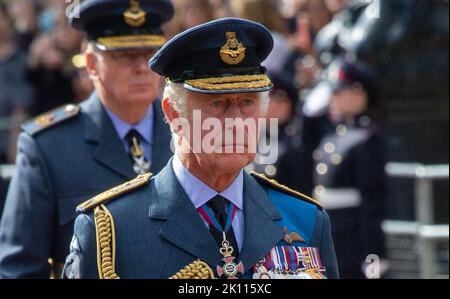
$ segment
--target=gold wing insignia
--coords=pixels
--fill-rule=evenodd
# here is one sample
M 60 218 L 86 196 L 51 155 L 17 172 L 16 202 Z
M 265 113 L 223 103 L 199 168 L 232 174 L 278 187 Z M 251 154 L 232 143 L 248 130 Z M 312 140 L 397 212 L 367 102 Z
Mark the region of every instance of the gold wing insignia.
M 135 0 L 131 0 L 130 3 L 130 8 L 123 14 L 125 22 L 129 25 L 133 27 L 138 27 L 142 25 L 146 22 L 146 12 L 142 10 L 140 6 L 139 1 Z
M 284 236 L 283 239 L 286 243 L 291 244 L 295 242 L 301 242 L 305 243 L 305 241 L 296 231 L 289 233 L 287 227 L 283 227 L 283 232 Z
M 231 65 L 236 65 L 240 63 L 245 59 L 246 49 L 243 44 L 238 41 L 236 37 L 236 32 L 227 32 L 226 35 L 227 41 L 225 45 L 221 48 L 220 53 L 221 58 L 224 63 Z

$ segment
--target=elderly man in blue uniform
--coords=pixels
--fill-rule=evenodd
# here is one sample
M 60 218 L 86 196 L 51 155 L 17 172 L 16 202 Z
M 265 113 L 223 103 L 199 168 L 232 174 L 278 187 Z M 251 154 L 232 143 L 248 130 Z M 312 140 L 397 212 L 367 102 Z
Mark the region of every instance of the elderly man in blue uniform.
M 75 231 L 63 275 L 70 278 L 226 278 L 338 278 L 338 271 L 330 231 L 328 216 L 319 204 L 312 199 L 255 173 L 250 175 L 242 170 L 256 157 L 250 146 L 257 140 L 258 132 L 244 127 L 244 142 L 229 140 L 219 137 L 217 143 L 206 142 L 211 135 L 224 136 L 229 129 L 235 133 L 238 128 L 227 126 L 225 118 L 255 121 L 264 115 L 268 105 L 268 92 L 273 86 L 261 64 L 272 50 L 273 42 L 270 32 L 260 24 L 240 19 L 228 18 L 218 20 L 195 27 L 173 38 L 148 63 L 154 71 L 166 77 L 166 86 L 162 107 L 174 135 L 176 152 L 165 168 L 155 176 L 148 174 L 110 190 L 80 205 L 77 209 L 82 213 L 75 222 Z M 213 119 L 223 127 L 216 132 L 196 130 L 194 122 Z M 195 149 L 195 142 L 202 144 L 212 145 Z
M 11 183 L 0 229 L 0 278 L 49 278 L 51 271 L 50 259 L 57 273 L 61 273 L 73 233 L 76 206 L 109 188 L 130 180 L 143 173 L 160 171 L 172 155 L 170 148 L 170 135 L 157 97 L 160 89 L 161 77 L 148 69 L 147 61 L 165 42 L 160 26 L 173 16 L 173 7 L 170 1 L 87 0 L 82 2 L 74 11 L 71 18 L 72 26 L 86 32 L 89 44 L 85 56 L 89 75 L 95 86 L 95 91 L 90 98 L 80 105 L 69 105 L 43 115 L 24 124 L 18 145 L 17 172 Z

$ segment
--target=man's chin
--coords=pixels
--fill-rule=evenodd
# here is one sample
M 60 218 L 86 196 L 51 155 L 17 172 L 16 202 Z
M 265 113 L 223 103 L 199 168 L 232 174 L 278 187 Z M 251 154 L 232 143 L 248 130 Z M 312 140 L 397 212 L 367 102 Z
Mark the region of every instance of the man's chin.
M 225 172 L 237 172 L 241 170 L 250 164 L 254 158 L 254 155 L 253 155 L 246 153 L 242 154 L 236 153 L 225 153 L 223 154 L 216 154 L 216 165 L 220 167 L 219 168 Z

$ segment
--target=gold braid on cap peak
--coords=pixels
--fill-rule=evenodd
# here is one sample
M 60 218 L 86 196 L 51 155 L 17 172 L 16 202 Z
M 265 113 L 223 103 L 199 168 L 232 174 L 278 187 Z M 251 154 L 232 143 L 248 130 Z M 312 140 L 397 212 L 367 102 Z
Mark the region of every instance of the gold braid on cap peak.
M 244 75 L 242 76 L 231 76 L 216 78 L 206 78 L 202 79 L 186 80 L 185 83 L 195 88 L 199 88 L 205 90 L 222 90 L 245 89 L 255 89 L 267 87 L 271 86 L 272 82 L 267 75 Z
M 177 273 L 169 278 L 170 279 L 215 279 L 214 273 L 213 272 L 209 265 L 199 260 L 197 260 L 192 263 L 188 265 Z
M 115 230 L 113 218 L 109 211 L 104 205 L 100 205 L 94 209 L 94 214 L 96 231 L 97 249 L 97 261 L 99 277 L 101 279 L 119 279 L 119 277 L 116 273 L 115 266 Z

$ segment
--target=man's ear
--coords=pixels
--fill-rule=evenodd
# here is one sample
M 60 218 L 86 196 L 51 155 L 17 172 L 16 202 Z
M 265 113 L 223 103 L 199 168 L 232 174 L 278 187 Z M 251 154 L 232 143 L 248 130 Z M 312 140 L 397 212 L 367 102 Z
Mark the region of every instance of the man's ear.
M 168 98 L 167 97 L 162 100 L 162 109 L 169 124 L 171 128 L 174 132 L 178 134 L 178 132 L 180 129 L 178 125 L 176 125 L 177 121 L 173 122 L 180 117 L 179 113 L 178 113 L 170 102 Z
M 85 54 L 86 65 L 86 69 L 90 79 L 93 81 L 97 81 L 99 79 L 98 70 L 97 71 L 98 65 L 98 61 L 97 57 L 94 52 L 88 51 Z

